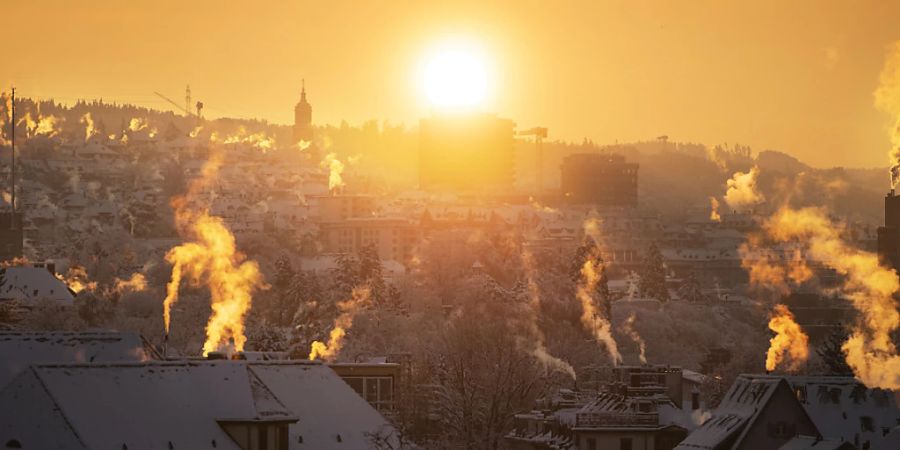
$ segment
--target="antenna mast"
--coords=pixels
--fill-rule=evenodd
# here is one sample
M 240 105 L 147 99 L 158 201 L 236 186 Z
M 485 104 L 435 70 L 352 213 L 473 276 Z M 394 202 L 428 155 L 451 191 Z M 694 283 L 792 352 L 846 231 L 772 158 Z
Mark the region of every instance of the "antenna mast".
M 11 166 L 11 204 L 10 225 L 10 229 L 15 229 L 16 225 L 15 221 L 16 205 L 16 167 L 15 144 L 15 125 L 16 121 L 15 112 L 15 87 L 11 87 L 11 157 L 12 161 Z

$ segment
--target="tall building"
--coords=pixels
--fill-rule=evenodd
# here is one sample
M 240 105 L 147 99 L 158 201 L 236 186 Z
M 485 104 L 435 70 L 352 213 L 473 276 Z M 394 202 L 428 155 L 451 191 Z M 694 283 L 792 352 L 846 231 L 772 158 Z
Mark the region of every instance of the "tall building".
M 638 202 L 638 163 L 626 163 L 624 156 L 612 154 L 583 153 L 570 155 L 564 159 L 561 170 L 561 188 L 568 201 L 579 204 L 591 204 L 599 206 L 623 206 L 636 207 Z
M 301 141 L 311 142 L 313 137 L 312 122 L 312 109 L 306 97 L 305 86 L 304 80 L 302 87 L 300 100 L 295 107 L 295 120 L 293 128 L 293 140 L 295 144 Z
M 450 114 L 421 119 L 419 134 L 419 176 L 421 189 L 436 191 L 502 191 L 511 188 L 513 180 L 515 122 L 488 114 Z
M 884 207 L 885 221 L 883 226 L 878 228 L 877 233 L 877 247 L 879 258 L 883 264 L 900 272 L 900 196 L 895 195 L 893 188 L 885 198 Z
M 14 220 L 12 217 L 13 212 L 2 212 L 0 215 L 0 261 L 6 261 L 23 256 L 24 238 L 23 225 L 22 220 L 24 215 L 20 212 L 16 212 Z

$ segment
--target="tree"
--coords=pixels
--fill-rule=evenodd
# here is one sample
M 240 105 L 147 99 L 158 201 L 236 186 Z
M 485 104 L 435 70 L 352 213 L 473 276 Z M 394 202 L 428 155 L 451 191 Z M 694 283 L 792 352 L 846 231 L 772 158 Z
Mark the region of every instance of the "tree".
M 332 269 L 333 289 L 336 295 L 342 298 L 349 296 L 353 288 L 359 286 L 361 279 L 359 272 L 359 262 L 354 255 L 347 253 L 342 253 L 337 256 L 336 263 L 337 267 Z
M 656 244 L 651 244 L 647 251 L 641 269 L 640 276 L 639 289 L 642 297 L 654 298 L 662 302 L 667 302 L 670 298 L 666 285 L 665 269 L 662 255 Z
M 359 254 L 359 265 L 358 274 L 359 278 L 363 284 L 369 287 L 371 294 L 372 301 L 377 305 L 382 304 L 386 301 L 387 295 L 387 289 L 384 280 L 381 261 L 375 244 L 370 244 L 361 248 Z
M 824 342 L 816 349 L 816 353 L 820 356 L 828 369 L 830 374 L 837 375 L 852 375 L 853 371 L 846 362 L 845 356 L 842 347 L 849 337 L 847 330 L 843 327 L 839 327 L 829 334 Z
M 294 288 L 295 278 L 295 272 L 290 260 L 287 256 L 283 255 L 276 260 L 275 267 L 275 273 L 272 288 L 272 305 L 268 312 L 268 316 L 276 325 L 285 325 L 289 324 L 297 307 L 298 299 Z
M 690 302 L 700 302 L 705 300 L 705 296 L 703 295 L 700 283 L 694 271 L 688 272 L 688 274 L 683 283 L 678 290 L 678 295 L 682 300 Z
M 458 315 L 444 329 L 437 351 L 436 379 L 441 397 L 439 404 L 444 442 L 452 442 L 452 448 L 481 449 L 497 449 L 502 447 L 504 437 L 512 427 L 514 414 L 532 407 L 534 398 L 543 386 L 542 370 L 533 356 L 516 345 L 516 331 L 510 321 L 499 319 L 508 317 L 509 311 L 506 303 L 480 299 L 462 306 Z

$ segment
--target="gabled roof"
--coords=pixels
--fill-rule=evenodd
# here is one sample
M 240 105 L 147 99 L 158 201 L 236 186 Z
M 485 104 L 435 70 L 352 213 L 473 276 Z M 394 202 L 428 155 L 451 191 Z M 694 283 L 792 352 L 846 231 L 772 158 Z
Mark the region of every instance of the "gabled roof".
M 710 419 L 705 422 L 675 448 L 679 450 L 737 448 L 746 435 L 748 431 L 777 391 L 781 389 L 790 392 L 791 388 L 787 381 L 782 377 L 765 375 L 748 375 L 744 374 L 737 378 Z
M 0 389 L 32 364 L 62 363 L 71 363 L 146 361 L 156 356 L 153 349 L 146 345 L 138 334 L 127 332 L 0 332 Z
M 33 302 L 43 299 L 52 300 L 64 305 L 72 305 L 74 301 L 74 296 L 65 283 L 57 278 L 46 269 L 28 266 L 14 266 L 0 269 L 0 278 L 2 282 L 0 286 L 0 300 L 17 300 L 27 302 Z
M 16 439 L 26 448 L 75 448 L 182 449 L 209 448 L 239 450 L 225 431 L 222 424 L 264 422 L 289 424 L 290 449 L 358 449 L 370 447 L 370 433 L 392 430 L 384 418 L 329 368 L 319 363 L 305 361 L 259 362 L 221 360 L 211 361 L 196 361 L 105 364 L 69 364 L 32 366 L 0 391 L 0 442 Z

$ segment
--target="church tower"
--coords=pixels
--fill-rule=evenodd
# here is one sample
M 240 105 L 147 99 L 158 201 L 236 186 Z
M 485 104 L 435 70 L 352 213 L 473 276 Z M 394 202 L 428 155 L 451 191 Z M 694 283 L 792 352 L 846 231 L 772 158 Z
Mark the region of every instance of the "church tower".
M 301 98 L 295 107 L 295 120 L 293 128 L 293 139 L 295 143 L 302 141 L 312 142 L 313 134 L 311 121 L 312 111 L 311 106 L 307 101 L 305 89 L 305 79 L 302 85 Z

